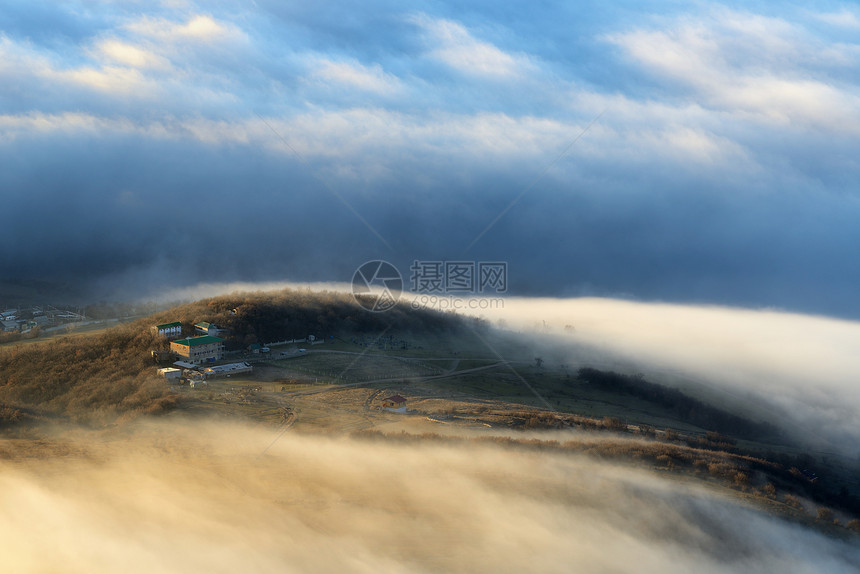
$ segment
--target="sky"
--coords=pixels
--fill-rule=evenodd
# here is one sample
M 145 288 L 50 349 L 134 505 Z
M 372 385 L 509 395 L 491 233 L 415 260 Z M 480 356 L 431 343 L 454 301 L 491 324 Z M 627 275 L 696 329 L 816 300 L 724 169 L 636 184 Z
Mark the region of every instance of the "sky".
M 406 277 L 413 261 L 500 261 L 508 264 L 508 293 L 519 296 L 600 297 L 782 309 L 859 319 L 860 189 L 860 7 L 856 3 L 560 2 L 286 2 L 50 2 L 10 0 L 0 16 L 0 281 L 45 280 L 81 287 L 96 297 L 144 296 L 154 289 L 217 281 L 347 282 L 365 260 L 390 260 Z

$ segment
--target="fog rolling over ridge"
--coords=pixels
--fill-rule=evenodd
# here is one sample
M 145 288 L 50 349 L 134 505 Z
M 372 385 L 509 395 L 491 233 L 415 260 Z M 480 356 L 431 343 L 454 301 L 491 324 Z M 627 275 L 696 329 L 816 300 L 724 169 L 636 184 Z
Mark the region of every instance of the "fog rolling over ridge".
M 587 298 L 573 299 L 507 298 L 502 309 L 485 309 L 472 313 L 492 321 L 503 320 L 508 327 L 539 334 L 535 349 L 547 358 L 577 366 L 594 365 L 638 370 L 664 385 L 686 380 L 705 385 L 710 397 L 722 395 L 736 405 L 750 401 L 760 407 L 759 413 L 809 443 L 853 456 L 860 454 L 860 322 L 774 311 L 652 303 Z
M 655 383 L 685 386 L 694 393 L 705 390 L 708 399 L 726 400 L 731 410 L 745 406 L 744 416 L 754 415 L 777 425 L 808 445 L 824 451 L 830 450 L 854 457 L 860 456 L 860 322 L 774 310 L 641 302 L 598 298 L 543 298 L 510 297 L 472 311 L 464 307 L 459 312 L 483 318 L 516 334 L 527 333 L 522 345 L 546 359 L 576 368 L 585 366 L 641 372 Z M 240 290 L 284 288 L 349 291 L 348 284 L 235 283 L 227 284 L 212 283 L 166 292 L 164 297 L 192 299 Z M 427 297 L 404 292 L 400 297 L 409 304 L 421 304 Z M 487 352 L 493 354 L 493 338 Z
M 259 455 L 273 438 L 273 431 L 231 424 L 197 424 L 175 421 L 138 426 L 120 441 L 81 431 L 66 431 L 55 456 L 4 461 L 0 467 L 0 548 L 9 571 L 117 572 L 459 572 L 620 572 L 635 564 L 639 573 L 773 573 L 847 572 L 860 569 L 860 549 L 774 518 L 700 487 L 637 470 L 574 455 L 473 444 L 382 442 L 287 434 L 264 456 Z
M 687 574 L 860 572 L 860 296 L 860 6 L 855 2 L 618 2 L 548 0 L 532 3 L 401 0 L 68 2 L 5 2 L 0 12 L 0 535 L 0 572 L 184 572 L 550 572 Z M 201 381 L 188 370 L 160 370 L 180 357 L 196 363 L 214 358 L 248 363 L 221 380 Z M 435 300 L 495 300 L 495 304 L 456 311 L 488 322 L 417 312 L 429 292 Z M 364 307 L 347 293 L 401 284 L 403 308 Z M 183 337 L 222 326 L 220 338 L 167 342 L 158 325 Z M 202 297 L 288 287 L 294 292 L 244 294 L 209 302 Z M 623 442 L 616 452 L 591 448 L 585 440 Z M 417 433 L 443 426 L 460 439 Z

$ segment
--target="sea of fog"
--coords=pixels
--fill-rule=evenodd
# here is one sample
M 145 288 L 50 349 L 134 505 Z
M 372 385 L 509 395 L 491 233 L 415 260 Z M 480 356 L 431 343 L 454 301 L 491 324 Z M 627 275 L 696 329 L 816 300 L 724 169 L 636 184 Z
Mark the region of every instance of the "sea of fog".
M 47 440 L 56 442 L 50 455 L 31 449 L 0 461 L 0 548 L 5 572 L 140 573 L 434 572 L 683 573 L 807 573 L 860 571 L 860 548 L 745 506 L 731 495 L 674 478 L 569 453 L 505 448 L 488 443 L 373 441 L 286 433 L 263 455 L 275 431 L 225 422 L 190 422 L 177 419 L 135 425 L 122 432 L 66 430 Z

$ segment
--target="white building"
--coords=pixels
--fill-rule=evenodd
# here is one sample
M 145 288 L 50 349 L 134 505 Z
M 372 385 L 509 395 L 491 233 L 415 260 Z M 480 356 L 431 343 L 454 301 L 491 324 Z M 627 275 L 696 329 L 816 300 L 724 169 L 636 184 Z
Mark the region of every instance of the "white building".
M 181 322 L 172 322 L 159 325 L 153 327 L 157 334 L 168 338 L 179 337 L 182 333 L 182 326 Z

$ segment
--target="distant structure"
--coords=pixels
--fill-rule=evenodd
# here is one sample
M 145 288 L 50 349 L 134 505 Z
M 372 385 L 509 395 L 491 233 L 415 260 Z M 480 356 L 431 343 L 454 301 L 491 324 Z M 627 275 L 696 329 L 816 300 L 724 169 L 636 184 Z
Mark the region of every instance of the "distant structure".
M 405 413 L 406 411 L 407 400 L 403 397 L 397 394 L 391 396 L 384 399 L 382 405 L 384 409 L 394 412 Z
M 171 341 L 170 346 L 171 351 L 189 363 L 197 365 L 209 362 L 213 362 L 222 358 L 224 353 L 224 338 L 206 335 L 173 341 Z
M 227 377 L 237 374 L 249 373 L 252 372 L 253 368 L 248 362 L 240 362 L 203 368 L 202 371 L 204 378 L 222 377 L 226 376 Z
M 183 361 L 177 361 L 173 363 L 173 367 L 183 370 L 188 370 L 197 372 L 201 368 L 194 364 Z
M 195 330 L 200 333 L 208 335 L 217 335 L 221 330 L 215 325 L 211 323 L 207 322 L 199 322 L 194 324 Z
M 172 322 L 154 326 L 153 329 L 158 335 L 163 336 L 168 338 L 172 338 L 181 336 L 182 326 L 181 322 Z
M 808 469 L 805 469 L 801 471 L 801 473 L 808 481 L 812 483 L 816 483 L 819 479 L 819 478 L 815 473 Z
M 152 350 L 151 355 L 155 362 L 161 364 L 165 364 L 173 362 L 173 354 L 168 350 Z
M 168 380 L 178 380 L 181 376 L 182 371 L 177 368 L 162 368 L 158 370 L 158 374 Z

